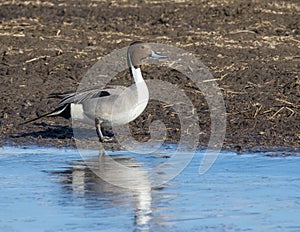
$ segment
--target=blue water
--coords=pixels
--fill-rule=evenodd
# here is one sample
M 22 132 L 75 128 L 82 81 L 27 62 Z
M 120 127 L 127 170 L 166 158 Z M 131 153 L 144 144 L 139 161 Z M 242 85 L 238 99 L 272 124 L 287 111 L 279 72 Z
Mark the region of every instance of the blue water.
M 110 156 L 135 168 L 137 172 L 130 184 L 143 186 L 140 190 L 130 190 L 114 186 L 104 181 L 91 171 L 75 149 L 63 149 L 32 147 L 0 147 L 0 231 L 6 232 L 13 231 L 111 231 L 300 231 L 300 153 L 287 157 L 271 157 L 264 153 L 247 153 L 238 155 L 233 152 L 223 151 L 210 170 L 203 175 L 199 176 L 199 166 L 204 152 L 199 150 L 190 164 L 174 179 L 159 188 L 147 188 L 148 183 L 146 166 L 152 163 L 163 162 L 167 158 L 161 154 L 168 155 L 169 149 L 161 150 L 160 155 L 148 154 L 140 155 L 123 152 L 110 152 Z

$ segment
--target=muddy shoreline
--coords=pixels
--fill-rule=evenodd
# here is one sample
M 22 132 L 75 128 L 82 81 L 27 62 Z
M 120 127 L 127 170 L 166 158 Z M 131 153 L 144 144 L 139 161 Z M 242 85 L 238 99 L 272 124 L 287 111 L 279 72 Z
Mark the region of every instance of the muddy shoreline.
M 113 1 L 109 3 L 98 1 L 60 1 L 56 0 L 44 1 L 21 1 L 17 0 L 0 2 L 0 79 L 0 144 L 20 145 L 75 146 L 70 122 L 60 118 L 46 118 L 35 123 L 21 126 L 18 124 L 54 109 L 59 100 L 48 97 L 50 93 L 57 92 L 75 91 L 81 79 L 92 65 L 105 55 L 116 49 L 122 48 L 137 40 L 173 45 L 191 52 L 209 68 L 222 92 L 226 107 L 227 126 L 223 149 L 245 150 L 284 149 L 295 151 L 300 151 L 300 55 L 300 8 L 297 0 L 283 1 L 198 1 L 129 1 Z M 146 66 L 143 70 L 145 79 L 158 79 L 172 83 L 181 88 L 191 100 L 197 111 L 201 133 L 199 137 L 199 147 L 206 147 L 210 136 L 210 118 L 208 106 L 204 97 L 186 77 L 171 69 Z M 136 140 L 144 142 L 150 139 L 149 125 L 156 120 L 161 120 L 167 128 L 167 142 L 177 142 L 180 138 L 180 121 L 172 109 L 157 101 L 151 101 L 146 110 L 140 117 L 130 124 L 132 135 Z M 130 82 L 129 72 L 122 72 L 111 82 L 127 86 Z M 106 144 L 107 148 L 118 149 L 118 144 Z

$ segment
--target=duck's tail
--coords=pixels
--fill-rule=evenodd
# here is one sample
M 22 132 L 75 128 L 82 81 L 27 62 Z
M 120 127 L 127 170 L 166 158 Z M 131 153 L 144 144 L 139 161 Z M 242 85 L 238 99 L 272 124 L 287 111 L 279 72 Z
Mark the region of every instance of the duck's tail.
M 71 117 L 70 106 L 70 104 L 66 104 L 66 105 L 60 107 L 56 109 L 49 113 L 44 114 L 38 117 L 24 122 L 19 124 L 20 125 L 22 125 L 30 123 L 38 120 L 45 117 L 51 117 L 60 116 L 65 118 L 68 119 Z

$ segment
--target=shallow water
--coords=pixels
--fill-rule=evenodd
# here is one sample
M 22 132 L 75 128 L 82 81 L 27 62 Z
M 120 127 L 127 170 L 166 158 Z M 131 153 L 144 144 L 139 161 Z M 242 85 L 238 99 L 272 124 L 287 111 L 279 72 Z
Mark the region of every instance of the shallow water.
M 300 154 L 287 157 L 269 157 L 268 153 L 244 154 L 238 155 L 232 152 L 221 152 L 217 160 L 209 171 L 200 177 L 198 173 L 200 163 L 204 152 L 199 150 L 194 157 L 191 163 L 174 179 L 160 187 L 151 189 L 147 172 L 151 169 L 151 165 L 164 162 L 172 151 L 171 147 L 166 147 L 157 154 L 150 154 L 138 155 L 134 153 L 118 152 L 112 152 L 108 154 L 119 162 L 124 163 L 136 169 L 136 174 L 122 180 L 133 186 L 142 186 L 138 189 L 130 190 L 114 186 L 102 180 L 90 170 L 75 149 L 63 149 L 32 147 L 23 148 L 15 147 L 2 147 L 0 153 L 0 231 L 142 231 L 300 231 Z M 116 178 L 120 180 L 120 176 L 111 173 L 107 165 L 105 171 L 112 178 Z M 106 157 L 102 164 L 106 164 Z

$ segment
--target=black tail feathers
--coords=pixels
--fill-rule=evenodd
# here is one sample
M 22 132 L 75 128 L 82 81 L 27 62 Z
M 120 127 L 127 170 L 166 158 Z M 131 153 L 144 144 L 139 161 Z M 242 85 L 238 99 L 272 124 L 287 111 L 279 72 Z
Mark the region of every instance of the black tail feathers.
M 69 104 L 62 106 L 56 109 L 49 113 L 47 113 L 37 117 L 37 118 L 32 119 L 19 124 L 20 125 L 24 125 L 38 120 L 45 117 L 51 117 L 60 116 L 65 118 L 68 119 L 71 117 L 70 108 L 70 104 Z

